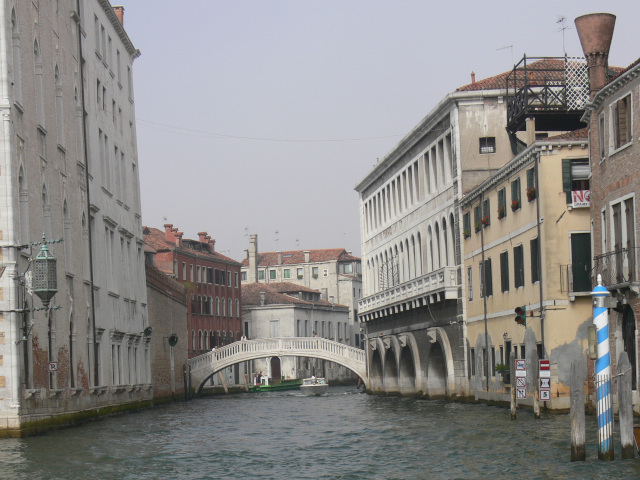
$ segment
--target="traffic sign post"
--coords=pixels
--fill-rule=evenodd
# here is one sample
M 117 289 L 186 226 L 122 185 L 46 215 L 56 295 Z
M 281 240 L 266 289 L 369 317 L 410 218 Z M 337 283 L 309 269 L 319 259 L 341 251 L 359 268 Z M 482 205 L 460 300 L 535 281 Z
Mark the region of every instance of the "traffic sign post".
M 516 368 L 515 372 L 516 378 L 516 399 L 527 399 L 526 378 L 526 359 L 516 359 Z
M 539 360 L 539 401 L 549 401 L 551 398 L 551 379 L 550 360 L 542 359 L 544 360 Z

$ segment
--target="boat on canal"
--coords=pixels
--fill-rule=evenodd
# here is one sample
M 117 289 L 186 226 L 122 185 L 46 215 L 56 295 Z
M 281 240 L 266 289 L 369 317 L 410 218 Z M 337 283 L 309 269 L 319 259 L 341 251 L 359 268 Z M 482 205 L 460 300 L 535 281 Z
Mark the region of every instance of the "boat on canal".
M 329 385 L 323 377 L 312 377 L 310 378 L 303 379 L 302 384 L 300 387 L 301 392 L 306 396 L 320 396 L 326 394 L 328 389 Z
M 250 386 L 249 389 L 250 392 L 270 392 L 277 391 L 296 390 L 300 389 L 303 380 L 297 379 L 287 380 L 283 380 L 279 382 L 270 382 L 271 379 L 266 377 L 262 377 L 261 382 Z

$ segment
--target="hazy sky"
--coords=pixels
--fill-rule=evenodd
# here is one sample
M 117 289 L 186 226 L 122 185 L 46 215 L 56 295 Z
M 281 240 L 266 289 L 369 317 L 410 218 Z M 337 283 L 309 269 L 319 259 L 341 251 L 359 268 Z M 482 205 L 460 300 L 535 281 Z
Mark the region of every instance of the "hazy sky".
M 448 93 L 469 82 L 472 70 L 478 80 L 509 70 L 524 56 L 563 56 L 563 36 L 558 19 L 566 16 L 564 42 L 568 55 L 583 55 L 572 20 L 582 14 L 605 11 L 618 15 L 609 64 L 626 67 L 640 56 L 638 26 L 640 1 L 500 1 L 256 0 L 123 0 L 125 29 L 142 55 L 133 64 L 143 224 L 159 228 L 171 222 L 191 239 L 204 230 L 216 239 L 216 250 L 240 261 L 248 244 L 248 233 L 258 233 L 260 251 L 343 247 L 360 256 L 358 197 L 353 187 L 417 123 Z

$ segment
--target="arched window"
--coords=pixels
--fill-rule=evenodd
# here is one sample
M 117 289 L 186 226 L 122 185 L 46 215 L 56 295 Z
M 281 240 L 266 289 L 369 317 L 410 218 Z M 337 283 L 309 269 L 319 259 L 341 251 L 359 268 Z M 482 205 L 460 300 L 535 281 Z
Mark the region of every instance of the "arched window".
M 444 246 L 444 251 L 443 266 L 447 266 L 449 263 L 449 250 L 450 246 L 448 242 L 448 235 L 447 222 L 445 218 L 443 218 L 442 221 L 443 229 L 442 234 Z
M 13 90 L 15 101 L 20 102 L 22 101 L 22 90 L 21 67 L 20 42 L 20 38 L 17 18 L 15 9 L 12 9 L 11 16 L 12 44 L 12 56 L 13 78 Z
M 62 81 L 58 65 L 56 65 L 54 70 L 55 90 L 55 107 L 58 145 L 65 146 L 64 125 L 63 100 L 62 97 Z
M 195 351 L 196 349 L 196 335 L 195 330 L 192 330 L 192 350 Z
M 199 330 L 198 333 L 198 344 L 199 350 L 202 350 L 203 348 L 203 342 L 202 335 L 202 331 Z
M 19 170 L 18 179 L 20 202 L 20 233 L 19 237 L 22 244 L 25 244 L 29 242 L 28 202 L 29 198 L 23 166 L 21 165 Z
M 226 304 L 225 299 L 226 298 L 222 297 L 222 302 L 221 300 L 222 308 L 222 316 L 226 316 Z
M 41 53 L 37 39 L 34 42 L 34 47 L 33 51 L 34 55 L 35 88 L 36 118 L 40 126 L 45 127 L 44 110 L 43 85 L 43 77 Z
M 65 266 L 67 272 L 73 272 L 73 264 L 71 232 L 71 220 L 67 202 L 65 198 L 63 205 L 63 238 L 65 258 Z
M 230 298 L 228 300 L 228 313 L 229 317 L 233 317 L 233 300 L 234 299 Z
M 238 299 L 235 300 L 236 313 L 236 317 L 239 318 L 240 316 L 240 307 L 239 303 L 240 303 Z
M 46 186 L 47 185 L 43 185 L 42 190 L 42 205 L 43 219 L 44 233 L 47 240 L 52 240 L 51 210 L 49 201 L 50 201 Z
M 220 298 L 218 297 L 216 297 L 216 315 L 220 316 Z

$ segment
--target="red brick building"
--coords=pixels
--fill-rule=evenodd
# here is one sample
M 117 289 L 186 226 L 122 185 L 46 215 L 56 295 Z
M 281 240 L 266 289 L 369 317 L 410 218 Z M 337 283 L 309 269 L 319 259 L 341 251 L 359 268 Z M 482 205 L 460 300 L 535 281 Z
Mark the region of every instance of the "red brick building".
M 618 373 L 617 363 L 622 352 L 627 352 L 631 365 L 632 383 L 635 410 L 639 409 L 639 364 L 640 340 L 637 333 L 640 310 L 640 288 L 638 238 L 640 231 L 640 211 L 636 205 L 640 196 L 640 124 L 637 120 L 640 107 L 640 59 L 623 71 L 612 77 L 607 58 L 615 17 L 608 14 L 595 14 L 582 17 L 584 26 L 578 28 L 584 52 L 590 67 L 591 100 L 582 119 L 589 123 L 591 176 L 591 214 L 593 233 L 594 264 L 593 275 L 601 275 L 603 284 L 617 301 L 616 307 L 610 309 L 609 324 L 612 374 Z M 610 24 L 608 30 L 602 27 L 602 22 Z M 600 35 L 595 35 L 593 25 L 593 21 Z
M 164 231 L 144 226 L 144 236 L 147 253 L 154 258 L 153 266 L 182 283 L 186 290 L 187 299 L 188 357 L 192 358 L 216 347 L 239 340 L 242 335 L 242 313 L 240 272 L 241 264 L 215 251 L 215 241 L 205 232 L 198 232 L 199 240 L 182 239 L 184 234 L 170 224 L 164 224 Z

